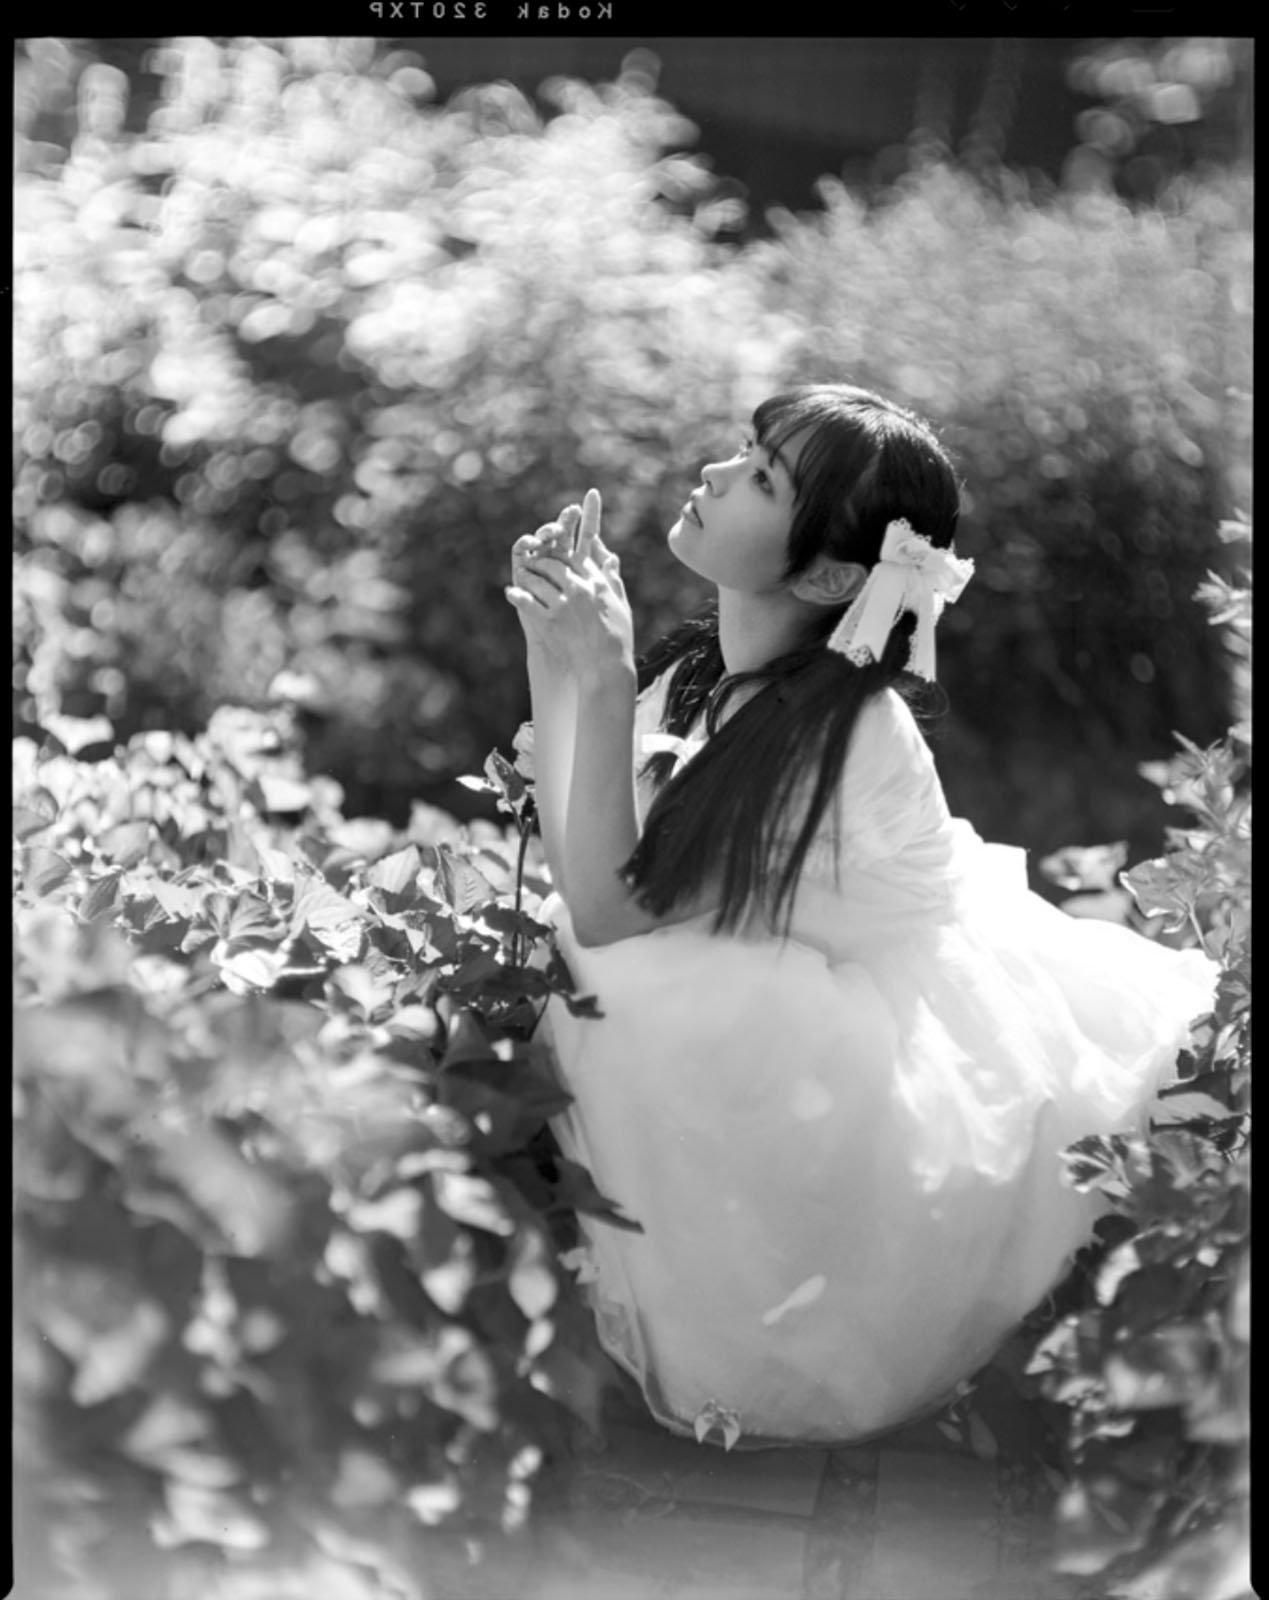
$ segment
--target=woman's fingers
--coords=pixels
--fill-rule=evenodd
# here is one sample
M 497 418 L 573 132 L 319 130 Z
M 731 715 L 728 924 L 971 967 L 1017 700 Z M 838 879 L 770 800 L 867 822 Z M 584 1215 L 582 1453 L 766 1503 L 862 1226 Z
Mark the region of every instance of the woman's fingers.
M 610 563 L 616 559 L 602 544 L 598 533 L 602 508 L 599 492 L 593 488 L 588 490 L 581 506 L 573 503 L 564 507 L 556 521 L 541 525 L 533 534 L 520 536 L 513 544 L 511 553 L 512 577 L 518 583 L 522 583 L 526 573 L 532 570 L 549 578 L 559 592 L 565 592 L 566 572 L 582 577 L 586 558 L 591 556 L 607 577 L 611 575 Z M 550 569 L 554 563 L 560 563 L 554 572 Z
M 593 487 L 587 490 L 580 509 L 580 519 L 577 543 L 577 554 L 584 559 L 591 555 L 593 547 L 598 541 L 602 509 L 602 501 L 598 490 Z
M 525 562 L 540 553 L 544 539 L 550 532 L 554 525 L 546 524 L 533 533 L 523 535 L 516 539 L 511 548 L 511 562 L 513 575 L 517 575 Z
M 561 599 L 564 591 L 562 585 L 554 581 L 548 573 L 544 572 L 543 568 L 554 563 L 536 561 L 526 565 L 517 575 L 517 586 L 543 607 L 550 607 Z
M 558 520 L 558 524 L 567 541 L 566 549 L 570 556 L 576 552 L 578 544 L 578 529 L 582 516 L 582 508 L 576 504 L 570 504 L 563 509 Z

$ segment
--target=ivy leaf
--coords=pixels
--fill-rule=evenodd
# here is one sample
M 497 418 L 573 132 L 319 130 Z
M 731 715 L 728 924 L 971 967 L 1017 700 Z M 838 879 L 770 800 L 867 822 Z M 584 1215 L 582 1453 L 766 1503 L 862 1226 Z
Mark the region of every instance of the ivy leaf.
M 155 900 L 170 919 L 192 920 L 201 913 L 206 897 L 206 890 L 197 890 L 157 878 L 148 887 Z
M 1197 1393 L 1212 1370 L 1214 1354 L 1211 1339 L 1203 1329 L 1190 1324 L 1155 1329 L 1114 1350 L 1106 1359 L 1104 1371 L 1112 1404 L 1119 1410 L 1145 1410 L 1184 1404 L 1188 1397 Z
M 483 1231 L 505 1236 L 514 1232 L 515 1225 L 506 1212 L 503 1201 L 492 1183 L 477 1174 L 440 1171 L 433 1174 L 432 1183 L 437 1202 L 452 1219 Z
M 1114 1249 L 1102 1264 L 1097 1275 L 1095 1288 L 1098 1301 L 1103 1305 L 1109 1305 L 1115 1298 L 1124 1279 L 1140 1269 L 1142 1264 L 1135 1241 L 1129 1239 Z
M 615 1204 L 600 1192 L 589 1172 L 579 1164 L 567 1158 L 556 1157 L 558 1176 L 555 1194 L 555 1204 L 604 1220 L 623 1230 L 640 1233 L 644 1232 L 642 1224 L 624 1215 Z
M 94 878 L 85 890 L 75 913 L 81 922 L 95 922 L 100 917 L 105 917 L 118 903 L 118 887 L 123 876 L 122 872 L 108 872 L 104 877 Z
M 393 975 L 374 975 L 365 964 L 339 967 L 326 978 L 328 991 L 334 990 L 334 995 L 328 994 L 328 998 L 342 997 L 354 1007 L 366 1022 L 372 1021 L 383 1008 L 391 1004 L 395 982 Z
M 1112 1197 L 1125 1198 L 1136 1181 L 1149 1176 L 1152 1166 L 1149 1153 L 1142 1140 L 1120 1135 L 1107 1137 L 1095 1136 L 1078 1141 L 1062 1153 L 1072 1187 L 1083 1192 L 1095 1186 Z
M 382 890 L 389 894 L 404 895 L 414 884 L 422 868 L 422 859 L 417 846 L 411 844 L 401 850 L 381 858 L 368 869 L 364 879 L 368 885 Z
M 364 928 L 360 908 L 334 891 L 321 879 L 315 876 L 298 882 L 291 915 L 291 931 L 293 935 L 306 929 L 319 944 L 342 962 L 354 962 L 360 954 L 364 938 Z
M 448 987 L 452 990 L 467 989 L 486 985 L 494 978 L 501 976 L 502 970 L 495 956 L 489 950 L 479 950 L 459 966 L 448 981 Z
M 125 823 L 111 829 L 96 841 L 98 850 L 104 857 L 125 869 L 131 868 L 146 857 L 152 836 L 152 824 L 147 820 L 138 820 Z
M 77 1369 L 70 1393 L 78 1405 L 93 1406 L 112 1398 L 135 1385 L 145 1374 L 156 1351 L 166 1342 L 171 1330 L 168 1317 L 155 1302 L 145 1299 L 136 1304 L 125 1322 L 105 1332 L 96 1332 L 87 1344 Z
M 284 936 L 284 932 L 268 902 L 253 894 L 244 892 L 233 902 L 224 931 L 224 937 L 231 941 L 266 938 L 280 941 Z
M 179 1186 L 220 1228 L 228 1254 L 246 1257 L 264 1255 L 280 1247 L 290 1227 L 294 1202 L 275 1181 L 245 1159 L 235 1146 L 214 1128 L 201 1127 L 182 1132 L 167 1128 L 162 1145 L 154 1148 L 158 1163 L 168 1180 Z
M 491 1041 L 473 1012 L 464 1008 L 457 1012 L 450 1024 L 445 1050 L 441 1060 L 441 1068 L 448 1069 L 466 1063 L 495 1061 L 499 1059 Z
M 493 789 L 500 797 L 500 808 L 515 815 L 528 793 L 527 777 L 496 750 L 490 752 L 485 762 L 484 771 Z
M 166 1515 L 156 1519 L 153 1526 L 155 1543 L 161 1548 L 171 1548 L 187 1543 L 206 1543 L 245 1554 L 259 1551 L 267 1546 L 270 1537 L 266 1525 L 227 1491 L 169 1478 L 164 1483 Z
M 516 1142 L 514 1135 L 521 1120 L 521 1109 L 516 1100 L 483 1082 L 454 1073 L 442 1080 L 441 1103 L 445 1108 L 460 1112 L 479 1135 L 478 1150 L 486 1156 L 496 1156 L 508 1152 Z
M 432 1039 L 439 1030 L 440 1023 L 431 1007 L 423 1004 L 409 1004 L 399 1008 L 386 1019 L 385 1024 L 389 1031 L 427 1040 Z
M 1193 912 L 1195 901 L 1194 885 L 1181 872 L 1174 861 L 1165 859 L 1146 862 L 1121 875 L 1121 881 L 1133 896 L 1142 914 L 1148 917 L 1164 917 L 1166 931 L 1175 931 L 1184 925 Z
M 1227 1102 L 1220 1100 L 1220 1095 L 1228 1095 L 1230 1088 L 1229 1075 L 1223 1071 L 1208 1071 L 1180 1079 L 1177 1083 L 1168 1085 L 1159 1090 L 1157 1098 L 1161 1100 L 1186 1097 L 1192 1094 L 1197 1094 L 1221 1106 L 1221 1116 L 1231 1115 L 1231 1108 Z
M 12 833 L 21 841 L 48 828 L 56 821 L 56 809 L 51 812 L 20 805 L 14 808 L 12 814 Z
M 83 718 L 68 715 L 50 714 L 44 718 L 44 724 L 69 754 L 75 755 L 89 746 L 112 740 L 114 730 L 108 719 L 102 716 Z
M 449 1260 L 460 1232 L 455 1220 L 438 1204 L 432 1185 L 432 1179 L 429 1174 L 424 1181 L 424 1202 L 419 1218 L 419 1223 L 413 1243 L 415 1255 L 427 1269 L 444 1267 Z M 397 1165 L 399 1170 L 404 1163 Z
M 229 866 L 239 869 L 251 877 L 259 876 L 262 870 L 261 863 L 251 836 L 240 823 L 234 821 L 229 823 L 225 831 L 224 860 Z
M 440 887 L 449 906 L 460 916 L 495 896 L 494 888 L 477 869 L 447 846 L 442 844 L 436 847 Z
M 341 1451 L 336 1479 L 328 1491 L 332 1503 L 344 1509 L 365 1509 L 399 1501 L 401 1494 L 401 1480 L 383 1456 L 361 1449 L 350 1447 Z
M 204 1410 L 192 1406 L 182 1396 L 164 1393 L 153 1399 L 142 1414 L 119 1442 L 120 1452 L 142 1462 L 151 1463 L 173 1449 L 203 1442 L 212 1434 L 211 1419 Z
M 229 951 L 222 942 L 212 953 L 212 959 L 217 965 L 226 988 L 238 996 L 271 990 L 287 967 L 289 958 L 285 947 L 250 947 Z
M 517 1236 L 512 1252 L 512 1264 L 508 1279 L 508 1289 L 516 1304 L 530 1322 L 536 1322 L 550 1311 L 558 1297 L 558 1285 L 551 1252 L 536 1229 L 523 1229 Z
M 307 783 L 277 773 L 261 772 L 247 791 L 248 797 L 262 812 L 284 815 L 301 813 L 308 809 L 312 799 L 312 791 Z
M 518 912 L 511 906 L 493 904 L 483 908 L 480 914 L 481 923 L 493 931 L 507 935 L 520 934 L 536 940 L 544 940 L 551 935 L 551 928 L 522 911 Z
M 535 1365 L 542 1381 L 549 1386 L 547 1391 L 584 1422 L 593 1433 L 601 1433 L 604 1384 L 594 1363 L 583 1360 L 557 1339 L 536 1358 Z
M 69 862 L 59 854 L 51 850 L 39 847 L 28 847 L 21 851 L 22 879 L 25 889 L 38 898 L 43 898 L 65 882 L 71 875 L 73 870 Z
M 478 1278 L 479 1270 L 471 1236 L 458 1231 L 451 1219 L 445 1218 L 452 1230 L 449 1246 L 443 1257 L 432 1256 L 430 1263 L 421 1270 L 421 1280 L 428 1295 L 442 1311 L 451 1316 L 460 1315 Z M 439 1214 L 439 1208 L 432 1206 L 429 1211 L 434 1215 Z
M 386 1232 L 407 1243 L 411 1241 L 419 1231 L 424 1198 L 417 1189 L 401 1187 L 373 1200 L 358 1201 L 349 1206 L 345 1214 L 345 1219 L 349 1227 L 360 1233 L 373 1232 Z
M 1166 1107 L 1155 1109 L 1152 1119 L 1156 1124 L 1222 1121 L 1240 1115 L 1226 1104 L 1205 1093 L 1193 1091 L 1191 1084 L 1175 1087 Z M 1181 1092 L 1183 1088 L 1192 1092 Z
M 343 861 L 377 860 L 388 852 L 396 836 L 396 830 L 384 819 L 366 816 L 334 821 L 329 827 L 328 837 L 336 849 L 336 855 Z

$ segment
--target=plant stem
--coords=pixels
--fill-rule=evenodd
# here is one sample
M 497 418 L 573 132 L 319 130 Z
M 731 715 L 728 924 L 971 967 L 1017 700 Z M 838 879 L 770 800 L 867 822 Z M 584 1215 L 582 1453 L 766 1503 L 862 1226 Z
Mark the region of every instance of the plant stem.
M 525 807 L 521 814 L 517 819 L 520 837 L 516 871 L 515 899 L 514 908 L 518 922 L 513 932 L 511 950 L 513 968 L 518 970 L 521 966 L 520 951 L 522 931 L 518 920 L 522 914 L 523 878 L 528 842 L 532 826 L 531 801 Z
M 1212 953 L 1207 944 L 1205 936 L 1197 917 L 1196 908 L 1192 903 L 1188 910 L 1189 921 L 1197 936 L 1200 947 L 1205 955 L 1212 959 Z

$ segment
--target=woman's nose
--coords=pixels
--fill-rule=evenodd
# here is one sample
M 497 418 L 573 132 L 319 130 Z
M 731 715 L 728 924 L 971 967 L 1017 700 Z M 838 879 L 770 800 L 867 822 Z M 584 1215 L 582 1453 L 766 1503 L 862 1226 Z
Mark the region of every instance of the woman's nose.
M 716 478 L 722 472 L 721 464 L 715 463 L 708 463 L 702 469 L 701 476 L 703 484 L 710 493 L 717 493 Z

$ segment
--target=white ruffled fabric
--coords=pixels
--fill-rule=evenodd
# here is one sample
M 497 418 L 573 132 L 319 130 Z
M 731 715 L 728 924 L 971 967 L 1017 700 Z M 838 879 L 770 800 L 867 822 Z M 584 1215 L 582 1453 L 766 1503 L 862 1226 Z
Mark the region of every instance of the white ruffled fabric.
M 1061 1277 L 1072 1251 L 1087 1238 L 1100 1203 L 1063 1186 L 1058 1152 L 1079 1137 L 1139 1125 L 1194 1017 L 1210 1008 L 1216 969 L 1201 953 L 1168 951 L 1122 927 L 1070 918 L 1027 890 L 1022 852 L 984 844 L 966 823 L 950 818 L 930 753 L 903 700 L 889 691 L 865 708 L 845 767 L 838 810 L 840 855 L 827 826 L 807 862 L 787 943 L 762 934 L 714 937 L 706 916 L 597 949 L 578 946 L 562 901 L 548 903 L 561 948 L 582 991 L 597 995 L 603 1019 L 576 1018 L 553 1000 L 542 1023 L 574 1103 L 554 1124 L 561 1145 L 644 1230 L 640 1235 L 582 1219 L 590 1256 L 584 1276 L 604 1348 L 639 1381 L 652 1413 L 669 1429 L 746 1445 L 858 1440 L 940 1405 Z M 657 746 L 664 678 L 640 698 L 635 761 Z M 677 753 L 690 760 L 702 741 L 688 738 Z

